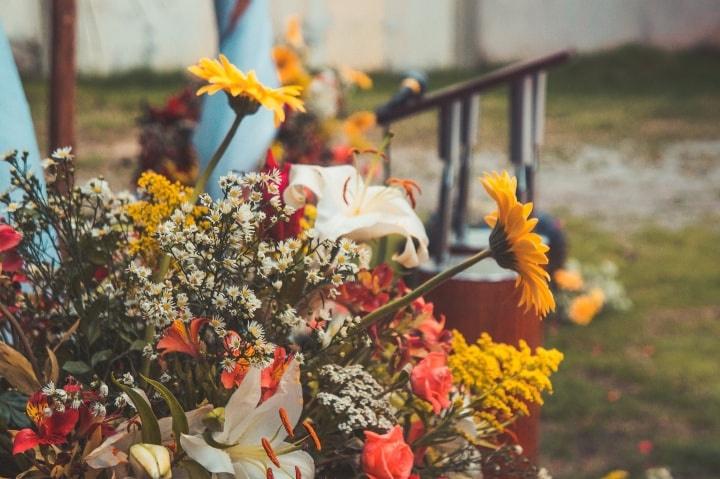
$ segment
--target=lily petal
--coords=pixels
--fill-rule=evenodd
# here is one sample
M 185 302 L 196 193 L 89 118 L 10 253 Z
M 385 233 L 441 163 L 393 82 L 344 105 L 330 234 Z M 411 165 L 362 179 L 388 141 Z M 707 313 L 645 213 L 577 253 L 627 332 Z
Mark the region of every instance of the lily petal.
M 220 449 L 215 448 L 207 444 L 202 437 L 183 434 L 180 439 L 181 446 L 188 456 L 197 462 L 210 472 L 215 473 L 223 473 L 234 474 L 235 472 L 229 455 Z
M 257 368 L 250 368 L 244 378 L 242 382 L 230 398 L 225 408 L 225 420 L 223 430 L 215 434 L 215 438 L 219 443 L 229 444 L 238 442 L 238 439 L 248 427 L 253 418 L 254 413 L 261 396 L 261 370 Z
M 239 442 L 247 444 L 260 444 L 262 438 L 275 438 L 272 442 L 274 446 L 282 442 L 286 437 L 286 433 L 279 416 L 279 411 L 281 407 L 285 409 L 291 424 L 296 424 L 301 416 L 303 404 L 302 389 L 299 376 L 299 367 L 297 361 L 292 360 L 282 378 L 275 394 L 261 405 L 251 414 Z

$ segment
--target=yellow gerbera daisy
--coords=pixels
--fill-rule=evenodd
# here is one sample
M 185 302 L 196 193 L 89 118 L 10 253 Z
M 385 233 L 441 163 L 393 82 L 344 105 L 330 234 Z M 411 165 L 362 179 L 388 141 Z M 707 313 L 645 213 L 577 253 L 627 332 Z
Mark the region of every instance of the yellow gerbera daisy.
M 532 232 L 538 220 L 529 216 L 533 207 L 532 203 L 522 204 L 516 198 L 517 179 L 504 172 L 486 173 L 482 179 L 483 186 L 497 204 L 498 210 L 486 216 L 485 220 L 493 229 L 490 238 L 490 247 L 493 257 L 501 267 L 514 270 L 519 274 L 515 285 L 521 289 L 520 306 L 525 306 L 526 311 L 533 308 L 537 314 L 544 316 L 555 308 L 555 301 L 548 285 L 550 276 L 543 266 L 549 262 L 546 253 L 549 249 L 542 241 L 540 236 Z
M 252 70 L 245 74 L 229 61 L 222 53 L 217 60 L 203 58 L 195 65 L 190 66 L 188 70 L 195 75 L 209 83 L 198 89 L 197 95 L 207 94 L 212 95 L 220 91 L 225 91 L 231 99 L 231 103 L 237 111 L 241 111 L 245 114 L 254 113 L 260 104 L 273 112 L 276 127 L 285 119 L 285 104 L 294 110 L 304 111 L 303 101 L 299 98 L 302 88 L 294 85 L 285 86 L 278 88 L 269 88 L 262 84 Z M 241 102 L 234 102 L 235 98 Z

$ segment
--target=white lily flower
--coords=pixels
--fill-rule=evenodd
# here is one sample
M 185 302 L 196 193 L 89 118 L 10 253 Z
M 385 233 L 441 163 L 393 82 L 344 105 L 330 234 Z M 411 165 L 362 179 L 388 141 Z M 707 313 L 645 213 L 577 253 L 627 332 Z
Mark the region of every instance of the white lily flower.
M 287 434 L 280 417 L 280 408 L 284 408 L 290 424 L 294 426 L 299 420 L 303 406 L 302 392 L 297 361 L 293 360 L 289 365 L 281 380 L 277 391 L 274 395 L 258 406 L 261 395 L 261 370 L 252 367 L 226 405 L 223 430 L 212 434 L 212 442 L 223 446 L 219 449 L 208 443 L 202 435 L 181 435 L 181 445 L 188 456 L 203 466 L 208 472 L 231 474 L 240 479 L 266 479 L 268 469 L 272 470 L 275 477 L 296 477 L 296 466 L 303 479 L 314 479 L 315 466 L 311 456 L 294 445 L 285 441 Z M 274 464 L 263 446 L 263 439 L 269 444 L 280 467 Z
M 395 188 L 369 185 L 367 180 L 362 178 L 354 167 L 349 165 L 326 167 L 307 165 L 293 165 L 290 171 L 289 185 L 284 194 L 285 203 L 295 208 L 301 208 L 306 202 L 305 188 L 309 189 L 317 198 L 317 216 L 315 227 L 321 239 L 334 239 L 345 237 L 360 242 L 393 234 L 405 235 L 406 241 L 404 251 L 392 258 L 407 268 L 415 267 L 428 259 L 428 238 L 422 223 L 402 192 Z M 413 238 L 420 245 L 416 248 Z
M 117 468 L 120 475 L 126 471 L 129 459 L 128 454 L 131 446 L 142 442 L 141 431 L 136 427 L 131 427 L 126 420 L 117 426 L 116 433 L 108 437 L 85 457 L 85 462 L 93 469 Z M 212 404 L 208 404 L 186 413 L 190 433 L 200 433 L 205 427 L 202 420 L 213 408 Z M 174 435 L 172 429 L 172 417 L 166 417 L 158 420 L 162 443 L 168 445 L 174 443 Z M 145 394 L 142 390 L 136 389 L 146 400 Z

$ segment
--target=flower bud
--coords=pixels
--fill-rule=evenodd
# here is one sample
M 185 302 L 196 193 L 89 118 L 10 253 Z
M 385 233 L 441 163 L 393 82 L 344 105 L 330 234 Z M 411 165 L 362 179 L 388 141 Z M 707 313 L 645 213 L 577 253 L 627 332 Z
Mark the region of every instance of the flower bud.
M 134 472 L 135 476 L 139 479 L 170 479 L 172 475 L 169 450 L 164 446 L 152 444 L 141 443 L 130 446 L 129 455 L 129 462 Z

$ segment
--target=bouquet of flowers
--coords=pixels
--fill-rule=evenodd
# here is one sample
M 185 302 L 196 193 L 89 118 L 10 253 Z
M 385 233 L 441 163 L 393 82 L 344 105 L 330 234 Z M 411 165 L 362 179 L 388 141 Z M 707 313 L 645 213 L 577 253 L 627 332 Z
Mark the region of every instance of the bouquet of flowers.
M 25 154 L 9 153 L 14 195 L 0 195 L 6 218 L 0 226 L 0 475 L 21 477 L 158 478 L 180 477 L 295 478 L 367 477 L 373 479 L 485 477 L 549 477 L 523 457 L 507 427 L 552 389 L 550 378 L 563 358 L 559 351 L 497 343 L 485 334 L 475 342 L 448 328 L 422 295 L 476 262 L 492 259 L 517 272 L 518 303 L 544 317 L 555 305 L 545 269 L 547 248 L 533 231 L 532 205 L 517 202 L 516 180 L 505 173 L 486 174 L 482 184 L 498 205 L 486 220 L 494 227 L 489 248 L 411 290 L 400 274 L 427 259 L 427 236 L 402 184 L 375 186 L 351 165 L 328 167 L 301 165 L 221 178 L 222 197 L 213 199 L 204 193 L 206 183 L 243 118 L 262 107 L 271 109 L 280 123 L 289 109 L 303 111 L 299 86 L 268 88 L 221 57 L 217 60 L 203 59 L 189 70 L 206 82 L 197 94 L 225 93 L 237 119 L 192 189 L 148 171 L 139 178 L 138 197 L 113 193 L 101 178 L 75 186 L 71 150 L 60 149 L 44 162 L 48 190 L 28 171 Z M 371 240 L 390 235 L 403 239 L 389 261 L 371 247 Z

